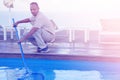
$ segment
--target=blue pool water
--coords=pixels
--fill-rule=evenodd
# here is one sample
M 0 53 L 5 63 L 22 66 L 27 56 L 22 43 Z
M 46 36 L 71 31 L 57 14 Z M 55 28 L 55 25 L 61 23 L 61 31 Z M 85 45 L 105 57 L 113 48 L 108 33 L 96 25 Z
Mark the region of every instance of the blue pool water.
M 41 59 L 26 59 L 27 69 L 28 73 L 26 73 L 26 67 L 24 67 L 23 63 L 21 59 L 22 58 L 0 58 L 0 74 L 4 72 L 4 74 L 6 74 L 11 73 L 14 77 L 17 76 L 16 79 L 11 79 L 13 78 L 8 79 L 2 78 L 6 76 L 4 75 L 0 76 L 0 80 L 2 79 L 3 80 L 120 80 L 120 62 L 107 62 L 93 61 L 89 61 L 71 60 L 59 60 Z M 9 72 L 10 71 L 12 72 Z

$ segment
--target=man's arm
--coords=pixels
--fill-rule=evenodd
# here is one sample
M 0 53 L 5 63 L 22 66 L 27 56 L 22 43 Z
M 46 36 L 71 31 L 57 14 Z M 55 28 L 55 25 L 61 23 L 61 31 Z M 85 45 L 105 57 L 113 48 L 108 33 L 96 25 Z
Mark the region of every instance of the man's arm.
M 16 24 L 15 22 L 13 26 L 16 26 L 20 23 L 26 23 L 31 22 L 29 18 L 24 19 L 16 22 Z
M 25 41 L 25 40 L 34 34 L 39 28 L 35 27 L 34 27 L 26 34 L 28 35 L 26 35 L 18 41 L 18 43 L 21 42 Z

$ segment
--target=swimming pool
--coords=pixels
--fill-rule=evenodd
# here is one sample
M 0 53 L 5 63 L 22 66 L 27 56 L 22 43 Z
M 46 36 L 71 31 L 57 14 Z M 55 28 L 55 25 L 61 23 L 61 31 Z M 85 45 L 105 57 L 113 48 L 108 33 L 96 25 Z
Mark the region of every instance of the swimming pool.
M 34 59 L 32 58 L 28 58 L 24 61 L 26 61 L 27 66 L 33 75 L 35 79 L 32 80 L 81 80 L 79 79 L 84 80 L 94 80 L 92 79 L 97 80 L 120 80 L 120 62 L 112 62 L 96 61 L 80 60 L 71 60 L 63 59 L 65 60 L 60 59 L 54 60 L 56 59 L 42 59 L 38 58 Z M 17 69 L 15 68 L 23 69 L 24 66 L 22 61 L 21 58 L 0 58 L 0 67 L 4 67 L 3 66 L 10 68 L 8 69 Z M 18 79 L 21 80 L 28 80 L 26 79 Z

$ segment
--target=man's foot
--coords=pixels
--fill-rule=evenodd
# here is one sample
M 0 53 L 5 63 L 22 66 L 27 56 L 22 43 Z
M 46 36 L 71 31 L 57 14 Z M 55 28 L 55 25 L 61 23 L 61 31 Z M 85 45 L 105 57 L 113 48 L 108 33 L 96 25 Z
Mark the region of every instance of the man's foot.
M 38 47 L 37 50 L 37 52 L 40 52 L 47 53 L 49 50 L 47 45 L 46 47 L 41 49 L 41 48 Z

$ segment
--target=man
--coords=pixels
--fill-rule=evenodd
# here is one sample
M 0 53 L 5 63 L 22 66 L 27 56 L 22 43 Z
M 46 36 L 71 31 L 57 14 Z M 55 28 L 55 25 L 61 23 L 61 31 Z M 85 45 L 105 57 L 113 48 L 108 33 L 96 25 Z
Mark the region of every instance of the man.
M 33 44 L 36 46 L 37 46 L 37 52 L 48 52 L 48 47 L 47 42 L 49 42 L 53 40 L 54 38 L 54 34 L 55 34 L 53 25 L 49 19 L 43 14 L 41 14 L 43 13 L 39 11 L 39 7 L 37 3 L 36 2 L 32 2 L 30 5 L 30 10 L 32 14 L 32 17 L 31 18 L 27 18 L 16 22 L 13 26 L 16 26 L 20 23 L 26 23 L 30 22 L 32 25 L 32 26 L 31 30 L 18 41 L 19 43 L 25 41 L 27 39 Z

